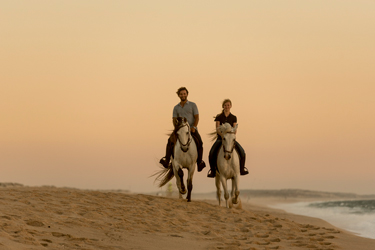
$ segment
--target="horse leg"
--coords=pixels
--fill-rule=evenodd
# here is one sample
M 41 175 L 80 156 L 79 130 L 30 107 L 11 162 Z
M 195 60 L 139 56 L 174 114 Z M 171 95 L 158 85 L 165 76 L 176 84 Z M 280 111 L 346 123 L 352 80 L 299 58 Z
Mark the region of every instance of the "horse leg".
M 192 183 L 192 179 L 190 176 L 187 180 L 187 184 L 188 190 L 187 196 L 186 198 L 188 202 L 191 202 L 191 194 L 193 186 Z
M 234 176 L 236 177 L 232 178 L 232 202 L 233 204 L 237 204 L 238 202 L 239 192 L 240 194 L 238 187 L 238 183 L 239 179 L 238 176 Z
M 238 191 L 236 186 L 236 182 L 235 178 L 232 178 L 232 189 L 231 194 L 232 202 L 233 204 L 237 204 Z
M 183 181 L 183 175 L 184 175 L 182 170 L 180 167 L 178 170 L 178 174 L 180 181 L 179 179 L 180 183 L 180 187 L 181 187 L 179 191 L 180 191 L 180 194 L 184 194 L 186 193 L 186 189 Z
M 236 204 L 236 201 L 234 195 L 235 197 L 234 193 L 235 195 L 235 191 L 234 178 L 231 178 L 232 187 L 231 191 L 231 195 L 232 203 L 235 204 Z
M 192 182 L 195 168 L 194 169 L 195 165 L 196 164 L 192 164 L 188 169 L 188 174 L 187 183 L 188 191 L 187 196 L 186 198 L 188 202 L 191 202 L 191 195 L 193 187 L 193 186 Z
M 227 188 L 227 179 L 226 181 L 225 177 L 222 176 L 220 177 L 223 188 L 224 193 L 224 197 L 226 201 L 226 207 L 229 208 L 228 200 L 229 198 L 229 194 Z
M 215 179 L 215 183 L 217 191 L 217 197 L 219 204 L 220 207 L 221 205 L 221 193 L 220 182 L 220 178 L 218 173 L 216 173 Z
M 175 161 L 172 161 L 173 167 L 173 169 L 174 175 L 176 179 L 176 185 L 179 191 L 179 198 L 182 198 L 182 194 L 186 193 L 186 190 L 184 193 L 183 190 L 185 190 L 185 187 L 183 183 L 183 172 L 180 165 Z

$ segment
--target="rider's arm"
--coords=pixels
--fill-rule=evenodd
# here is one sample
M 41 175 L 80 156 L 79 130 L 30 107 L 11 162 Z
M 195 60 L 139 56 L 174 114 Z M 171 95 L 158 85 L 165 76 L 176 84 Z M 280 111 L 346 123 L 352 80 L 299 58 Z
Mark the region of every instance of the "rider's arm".
M 194 123 L 192 128 L 191 129 L 192 132 L 195 132 L 195 128 L 197 128 L 199 120 L 199 114 L 195 114 L 197 115 L 194 115 Z
M 233 129 L 237 124 L 237 122 L 234 122 L 233 125 Z M 235 131 L 235 135 L 237 132 L 237 128 Z
M 194 115 L 194 117 L 195 121 L 194 119 L 194 125 L 192 126 L 197 127 L 198 126 L 199 118 L 199 114 L 198 114 Z
M 218 128 L 220 125 L 220 121 L 216 121 L 216 130 L 218 130 Z
M 217 133 L 221 136 L 222 135 L 220 129 L 219 130 L 220 125 L 220 121 L 216 121 L 216 129 Z

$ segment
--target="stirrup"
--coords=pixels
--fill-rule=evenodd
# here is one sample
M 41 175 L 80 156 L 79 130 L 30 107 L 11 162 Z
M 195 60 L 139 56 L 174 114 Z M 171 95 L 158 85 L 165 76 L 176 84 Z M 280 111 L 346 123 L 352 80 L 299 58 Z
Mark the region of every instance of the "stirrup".
M 214 178 L 216 175 L 217 174 L 213 171 L 209 170 L 209 171 L 207 175 L 208 178 Z
M 245 175 L 249 174 L 249 173 L 246 167 L 244 167 L 244 168 L 240 170 L 240 175 Z
M 206 166 L 206 165 L 204 161 L 201 161 L 198 165 L 197 163 L 198 172 L 201 172 Z
M 170 167 L 169 166 L 169 162 L 167 162 L 165 157 L 164 157 L 158 162 L 161 164 L 166 168 Z

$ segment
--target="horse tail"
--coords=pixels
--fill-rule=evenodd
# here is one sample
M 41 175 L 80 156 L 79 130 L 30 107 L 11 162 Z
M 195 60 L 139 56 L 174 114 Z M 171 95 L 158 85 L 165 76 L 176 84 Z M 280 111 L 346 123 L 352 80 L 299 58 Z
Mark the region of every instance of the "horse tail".
M 157 185 L 161 188 L 162 187 L 170 181 L 174 176 L 173 168 L 171 165 L 167 168 L 162 167 L 162 169 L 158 171 L 154 174 L 151 176 L 157 176 L 154 182 L 157 181 L 159 181 L 159 185 Z

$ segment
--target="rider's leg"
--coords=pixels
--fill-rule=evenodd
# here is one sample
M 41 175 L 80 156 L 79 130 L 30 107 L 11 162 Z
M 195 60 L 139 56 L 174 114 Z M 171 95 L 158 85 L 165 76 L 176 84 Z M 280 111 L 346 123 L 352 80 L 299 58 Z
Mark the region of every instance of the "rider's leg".
M 165 157 L 162 158 L 159 162 L 166 168 L 170 167 L 169 166 L 170 158 L 171 157 L 174 146 L 175 141 L 174 138 L 174 134 L 172 133 L 173 134 L 169 137 L 166 148 L 166 153 Z
M 191 134 L 197 139 L 197 147 L 198 155 L 197 162 L 198 172 L 202 171 L 202 169 L 206 166 L 204 161 L 202 160 L 203 154 L 203 143 L 200 135 L 198 131 L 199 130 L 195 130 L 195 132 Z
M 236 141 L 236 143 L 235 148 L 238 153 L 239 153 L 240 159 L 240 174 L 243 175 L 247 175 L 249 173 L 247 169 L 248 168 L 245 168 L 246 153 L 245 152 L 241 145 Z
M 209 157 L 210 171 L 208 172 L 207 177 L 212 178 L 216 176 L 217 157 L 217 154 L 222 142 L 220 137 L 215 142 L 211 148 L 209 155 Z

